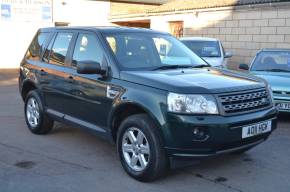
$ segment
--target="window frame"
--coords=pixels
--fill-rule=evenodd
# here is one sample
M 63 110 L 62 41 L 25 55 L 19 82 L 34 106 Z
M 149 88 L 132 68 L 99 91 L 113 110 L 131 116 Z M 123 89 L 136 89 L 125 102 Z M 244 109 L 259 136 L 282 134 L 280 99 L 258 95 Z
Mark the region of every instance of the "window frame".
M 219 41 L 219 44 L 221 48 L 221 57 L 224 58 L 225 58 L 226 54 L 225 48 L 224 47 L 221 41 Z
M 43 59 L 47 59 L 44 57 L 45 55 L 46 50 L 49 48 L 51 42 L 53 43 L 52 46 L 54 43 L 54 41 L 57 33 L 56 32 L 52 32 L 49 41 L 46 42 L 45 49 L 44 49 L 41 57 L 41 61 L 46 63 L 49 64 L 49 60 L 51 49 L 50 51 L 48 50 L 49 51 L 48 56 L 48 57 L 47 61 Z
M 271 53 L 280 52 L 287 52 L 287 50 L 280 50 L 282 51 L 278 50 L 262 50 L 258 52 L 255 56 L 251 62 L 249 66 L 249 71 L 257 71 L 253 69 L 255 63 L 261 54 L 265 53 L 269 52 L 267 53 L 271 52 L 269 53 L 273 52 Z
M 76 36 L 77 33 L 73 30 L 58 30 L 51 32 L 51 37 L 47 41 L 45 45 L 45 47 L 41 56 L 41 61 L 46 63 L 47 64 L 58 66 L 65 66 L 69 66 L 69 54 L 72 48 L 72 46 L 74 43 Z M 45 59 L 44 56 L 45 52 L 49 47 L 49 46 L 52 41 L 52 47 L 50 48 L 53 48 L 55 41 L 59 33 L 70 33 L 72 34 L 72 38 L 69 44 L 68 49 L 68 50 L 65 56 L 64 63 L 62 65 L 60 64 L 50 63 L 50 60 L 52 51 L 50 49 L 49 52 L 47 61 L 43 60 Z
M 194 50 L 193 51 L 191 47 L 188 47 L 189 46 L 185 44 L 188 43 L 195 44 L 200 43 L 208 43 L 208 42 L 212 43 L 216 43 L 216 47 L 218 52 L 218 56 L 213 56 L 216 57 L 222 57 L 223 55 L 223 48 L 218 40 L 213 40 L 215 41 L 209 40 L 181 40 L 181 42 L 183 42 L 187 47 L 197 55 L 200 57 L 207 57 L 209 56 L 204 56 L 197 54 Z
M 76 70 L 77 68 L 77 66 L 75 65 L 73 65 L 73 55 L 75 51 L 77 43 L 78 37 L 82 34 L 88 34 L 94 36 L 101 49 L 106 60 L 108 61 L 108 57 L 103 45 L 97 33 L 91 31 L 85 30 L 78 30 L 75 35 L 74 41 L 72 42 L 70 50 L 68 53 L 67 58 L 67 66 L 71 68 Z M 106 68 L 109 66 L 103 66 L 103 65 L 102 61 L 100 64 L 102 69 L 103 68 L 106 67 Z
M 170 37 L 176 39 L 177 41 L 181 41 L 180 40 L 173 36 L 167 33 L 151 32 L 150 33 L 146 32 L 130 32 L 124 31 L 126 32 L 121 31 L 117 33 L 115 32 L 107 32 L 101 33 L 102 36 L 108 52 L 110 53 L 110 57 L 113 59 L 117 72 L 119 73 L 122 71 L 136 71 L 133 69 L 125 68 L 118 60 L 117 56 L 115 54 L 111 48 L 110 45 L 106 39 L 108 37 L 122 35 L 144 35 L 142 34 L 161 37 Z M 207 62 L 196 54 L 192 53 L 197 57 L 206 64 L 207 64 Z M 191 48 L 190 50 L 186 45 L 184 45 L 189 52 L 192 52 Z M 181 42 L 180 42 L 181 44 L 183 43 Z
M 47 31 L 42 31 L 40 30 L 38 31 L 37 32 L 32 39 L 31 43 L 30 43 L 28 48 L 25 54 L 25 59 L 28 60 L 32 60 L 32 59 L 27 57 L 28 52 L 30 51 L 30 47 L 31 47 L 33 42 L 34 42 L 36 38 L 38 38 L 40 34 L 46 34 L 47 36 L 43 42 L 44 43 L 40 46 L 39 55 L 39 59 L 35 61 L 42 61 L 42 57 L 44 52 L 46 48 L 46 43 L 50 40 L 51 36 L 51 33 Z

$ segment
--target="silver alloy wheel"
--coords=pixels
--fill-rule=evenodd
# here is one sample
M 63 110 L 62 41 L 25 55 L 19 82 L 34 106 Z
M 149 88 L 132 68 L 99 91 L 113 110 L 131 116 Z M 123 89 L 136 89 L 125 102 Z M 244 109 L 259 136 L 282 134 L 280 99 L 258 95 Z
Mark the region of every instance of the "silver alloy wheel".
M 143 171 L 147 166 L 149 162 L 150 156 L 150 149 L 148 141 L 146 137 L 143 132 L 139 129 L 135 127 L 130 127 L 124 134 L 122 140 L 122 150 L 123 156 L 128 166 L 134 170 L 135 171 Z
M 37 127 L 39 123 L 39 119 L 40 115 L 38 102 L 37 102 L 35 98 L 32 97 L 28 99 L 26 107 L 26 117 L 29 124 L 32 128 L 33 128 Z

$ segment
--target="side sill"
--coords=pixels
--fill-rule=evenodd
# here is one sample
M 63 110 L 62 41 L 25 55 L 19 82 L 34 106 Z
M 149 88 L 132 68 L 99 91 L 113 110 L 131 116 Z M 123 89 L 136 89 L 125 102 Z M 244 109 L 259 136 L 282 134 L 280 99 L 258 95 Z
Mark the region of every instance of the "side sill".
M 62 113 L 52 109 L 47 109 L 46 112 L 50 115 L 56 118 L 57 119 L 64 120 L 62 121 L 67 121 L 80 126 L 92 130 L 103 133 L 104 133 L 108 132 L 104 129 L 91 123 L 84 121 L 79 119 Z

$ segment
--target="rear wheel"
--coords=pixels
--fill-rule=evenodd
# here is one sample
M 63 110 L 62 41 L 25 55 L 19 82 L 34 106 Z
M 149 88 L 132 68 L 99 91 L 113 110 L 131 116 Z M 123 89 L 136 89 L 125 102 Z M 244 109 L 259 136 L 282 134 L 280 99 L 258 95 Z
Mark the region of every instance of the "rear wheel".
M 26 98 L 25 101 L 25 111 L 24 109 L 26 123 L 30 131 L 35 134 L 46 134 L 52 130 L 53 126 L 53 120 L 50 119 L 44 112 L 44 108 L 41 100 L 38 94 L 35 90 L 33 90 L 28 93 Z
M 145 114 L 137 114 L 129 117 L 123 121 L 119 129 L 118 135 L 117 142 L 118 153 L 123 167 L 128 174 L 134 178 L 141 181 L 151 181 L 156 179 L 163 175 L 166 170 L 167 166 L 167 160 L 164 149 L 163 150 L 161 139 L 156 127 L 151 119 Z

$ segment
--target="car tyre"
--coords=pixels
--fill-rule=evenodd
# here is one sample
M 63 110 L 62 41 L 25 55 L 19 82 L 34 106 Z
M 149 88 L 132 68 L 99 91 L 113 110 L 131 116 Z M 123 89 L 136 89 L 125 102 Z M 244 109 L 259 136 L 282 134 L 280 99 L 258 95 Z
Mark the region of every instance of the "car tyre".
M 166 171 L 168 166 L 168 162 L 165 151 L 162 144 L 162 140 L 157 128 L 157 127 L 149 116 L 145 114 L 138 114 L 130 116 L 123 121 L 120 126 L 117 137 L 117 148 L 120 160 L 123 167 L 128 174 L 135 179 L 140 181 L 147 182 L 155 180 L 161 177 Z
M 54 122 L 45 114 L 44 107 L 43 103 L 36 90 L 31 90 L 28 94 L 25 100 L 25 108 L 24 106 L 25 120 L 27 125 L 30 131 L 35 134 L 39 134 L 40 135 L 49 133 L 52 130 Z

